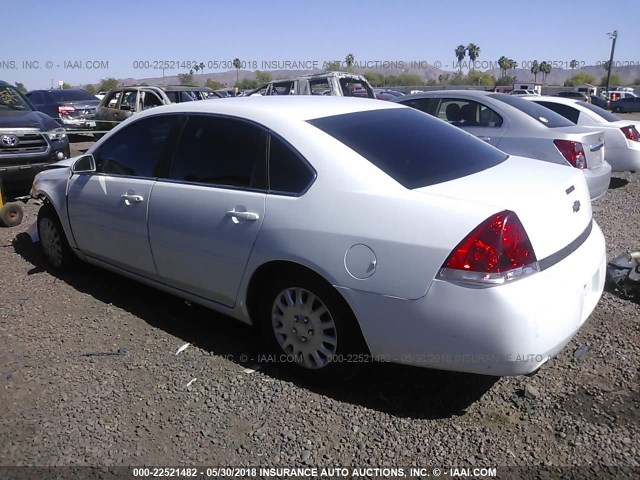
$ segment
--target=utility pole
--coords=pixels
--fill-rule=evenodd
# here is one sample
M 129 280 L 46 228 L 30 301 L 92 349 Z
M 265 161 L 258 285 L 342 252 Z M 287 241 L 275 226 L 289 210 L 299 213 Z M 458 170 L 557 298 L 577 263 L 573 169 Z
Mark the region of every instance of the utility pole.
M 612 32 L 608 33 L 610 39 L 612 39 L 612 44 L 610 58 L 608 66 L 608 70 L 606 84 L 606 94 L 609 95 L 610 81 L 612 67 L 613 63 L 614 55 L 616 41 L 618 34 L 616 29 Z

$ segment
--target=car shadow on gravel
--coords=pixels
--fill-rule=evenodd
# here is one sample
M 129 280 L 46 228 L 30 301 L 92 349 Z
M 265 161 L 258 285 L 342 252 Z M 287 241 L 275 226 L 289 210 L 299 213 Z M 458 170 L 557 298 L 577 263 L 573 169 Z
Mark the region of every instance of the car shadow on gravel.
M 629 182 L 629 180 L 622 178 L 615 177 L 611 177 L 610 180 L 609 189 L 615 189 L 620 188 L 626 186 Z
M 271 378 L 292 383 L 327 397 L 401 417 L 433 419 L 464 415 L 467 408 L 484 395 L 499 379 L 494 377 L 433 370 L 386 363 L 366 364 L 358 374 L 344 383 L 330 387 L 307 384 L 294 377 L 283 364 L 261 361 L 265 353 L 257 330 L 223 315 L 198 306 L 192 306 L 180 299 L 102 269 L 84 264 L 72 273 L 60 273 L 49 268 L 38 245 L 33 244 L 28 234 L 20 233 L 13 242 L 14 250 L 33 266 L 27 274 L 47 272 L 77 290 L 93 297 L 101 302 L 121 309 L 139 318 L 148 324 L 210 353 L 230 360 L 243 367 L 258 370 Z M 134 344 L 129 346 L 129 351 L 136 348 Z

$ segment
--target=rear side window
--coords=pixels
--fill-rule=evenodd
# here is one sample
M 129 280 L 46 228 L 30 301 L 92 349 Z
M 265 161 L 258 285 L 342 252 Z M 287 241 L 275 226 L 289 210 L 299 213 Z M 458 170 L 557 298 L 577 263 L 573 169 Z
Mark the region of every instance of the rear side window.
M 322 118 L 308 121 L 313 125 L 332 136 L 358 153 L 407 188 L 413 189 L 448 181 L 475 173 L 495 166 L 508 158 L 506 154 L 471 135 L 421 112 L 408 108 L 397 108 L 353 113 Z
M 275 193 L 301 194 L 306 190 L 315 178 L 315 173 L 303 158 L 287 144 L 275 135 L 270 135 L 269 162 L 269 190 Z
M 609 122 L 616 122 L 620 120 L 619 118 L 612 114 L 608 111 L 596 105 L 591 104 L 586 102 L 578 102 L 581 106 L 595 113 Z
M 158 176 L 158 170 L 165 146 L 173 129 L 180 117 L 176 115 L 160 115 L 142 119 L 130 124 L 116 133 L 107 140 L 94 155 L 98 172 L 106 174 L 153 178 Z
M 253 124 L 230 118 L 202 115 L 194 115 L 189 117 L 177 147 L 170 178 L 176 180 L 214 185 L 256 189 L 266 189 L 266 151 L 267 135 L 265 131 Z
M 565 127 L 574 126 L 574 124 L 560 115 L 534 102 L 513 95 L 499 94 L 490 94 L 488 96 L 511 106 L 519 110 L 549 128 Z
M 59 89 L 57 90 L 50 90 L 49 94 L 55 101 L 60 102 L 66 102 L 86 100 L 96 101 L 98 99 L 96 97 L 87 91 L 83 90 L 77 90 Z
M 539 101 L 534 102 L 537 103 L 557 113 L 572 122 L 577 125 L 580 112 L 576 109 L 570 106 L 553 102 Z
M 440 99 L 434 98 L 407 98 L 397 103 L 399 103 L 411 107 L 434 116 L 436 116 L 436 112 L 439 100 Z

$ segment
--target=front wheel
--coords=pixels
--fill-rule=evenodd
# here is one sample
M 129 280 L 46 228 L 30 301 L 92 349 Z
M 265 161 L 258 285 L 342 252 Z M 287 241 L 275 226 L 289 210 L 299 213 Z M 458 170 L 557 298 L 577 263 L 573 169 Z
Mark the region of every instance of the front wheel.
M 67 270 L 73 266 L 77 258 L 71 249 L 66 238 L 63 228 L 53 207 L 50 203 L 46 203 L 39 209 L 37 224 L 40 243 L 45 257 L 48 263 L 56 269 L 62 271 Z
M 267 285 L 261 299 L 259 308 L 260 326 L 270 349 L 275 353 L 276 362 L 284 363 L 298 375 L 312 382 L 332 384 L 338 383 L 351 377 L 366 360 L 364 355 L 355 355 L 366 351 L 356 319 L 345 301 L 334 288 L 307 273 L 289 273 L 287 278 L 279 278 Z

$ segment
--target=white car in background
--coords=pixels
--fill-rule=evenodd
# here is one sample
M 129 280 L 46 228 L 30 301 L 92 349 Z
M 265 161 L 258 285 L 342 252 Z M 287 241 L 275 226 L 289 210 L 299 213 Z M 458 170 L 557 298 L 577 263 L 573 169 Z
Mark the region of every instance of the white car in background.
M 531 90 L 519 89 L 517 89 L 510 92 L 509 91 L 509 95 L 522 96 L 539 96 L 537 93 Z
M 412 365 L 493 375 L 515 375 L 532 373 L 570 341 L 592 312 L 603 291 L 606 259 L 603 234 L 593 219 L 588 187 L 581 170 L 509 155 L 440 120 L 398 104 L 369 99 L 302 96 L 224 98 L 213 102 L 188 102 L 149 109 L 125 121 L 90 148 L 87 154 L 36 176 L 31 195 L 44 200 L 36 221 L 45 258 L 56 268 L 69 267 L 77 257 L 261 328 L 267 344 L 300 374 L 319 380 L 339 381 L 358 364 L 371 358 Z
M 573 99 L 550 96 L 541 96 L 527 99 L 552 110 L 579 126 L 598 131 L 604 132 L 605 138 L 605 158 L 615 172 L 640 171 L 640 138 L 638 122 L 620 119 L 610 112 L 592 104 Z

